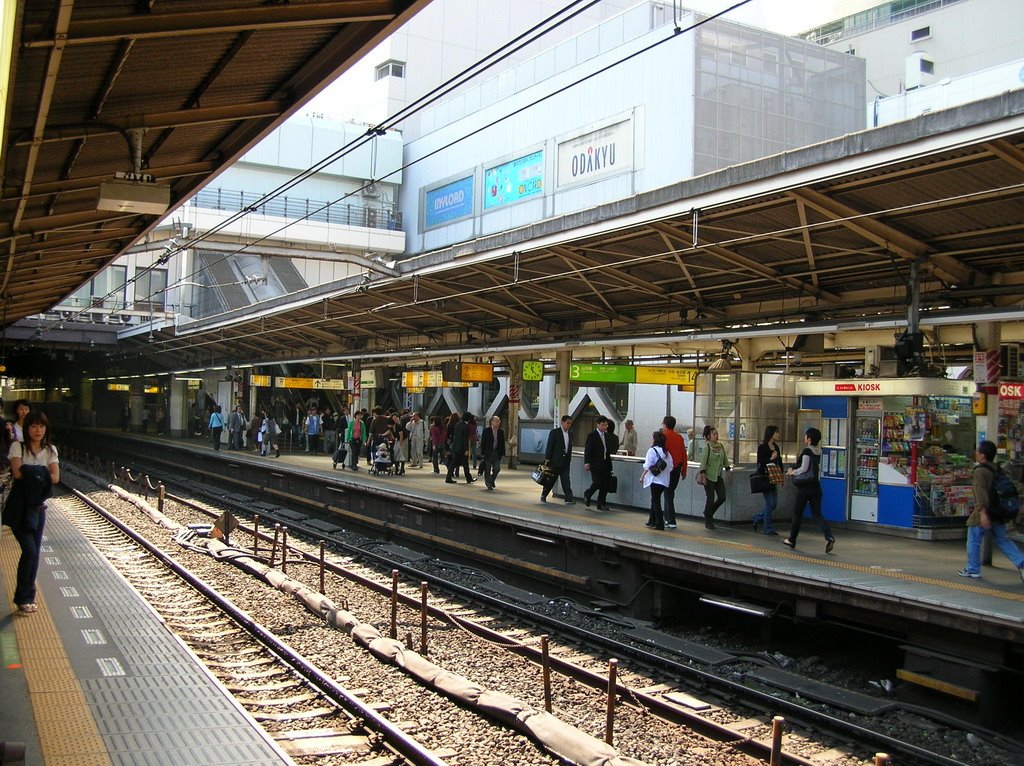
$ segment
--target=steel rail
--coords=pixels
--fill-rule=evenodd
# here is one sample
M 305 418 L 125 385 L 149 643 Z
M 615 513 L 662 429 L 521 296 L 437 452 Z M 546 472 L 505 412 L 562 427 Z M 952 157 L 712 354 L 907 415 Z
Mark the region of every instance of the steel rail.
M 746 704 L 846 737 L 853 737 L 862 744 L 869 743 L 886 752 L 914 757 L 938 766 L 967 766 L 963 762 L 852 723 L 842 718 L 818 711 L 637 647 L 539 614 L 516 604 L 448 581 L 412 566 L 337 540 L 331 542 L 350 553 L 376 560 L 379 564 L 402 570 L 418 580 L 440 585 L 470 601 L 483 602 L 490 608 L 541 624 L 565 634 L 574 635 L 589 643 L 605 647 L 619 656 L 631 657 L 663 670 L 667 667 L 670 671 L 729 693 Z M 615 688 L 627 699 L 632 698 L 652 712 L 675 723 L 688 726 L 706 735 L 729 741 L 735 748 L 759 757 L 770 754 L 771 744 L 753 740 L 741 733 L 651 695 L 630 689 L 619 682 Z M 510 638 L 481 624 L 455 616 L 439 607 L 427 605 L 430 616 L 438 620 L 456 625 L 485 640 L 506 646 L 508 650 L 539 665 L 541 661 L 541 651 Z M 550 655 L 547 661 L 561 674 L 599 690 L 607 689 L 607 675 L 594 672 Z M 325 562 L 324 567 L 333 573 L 381 595 L 390 597 L 391 585 L 365 578 L 336 564 Z M 190 500 L 169 493 L 166 497 L 213 517 L 216 513 Z M 782 752 L 783 762 L 798 766 L 814 766 L 815 762 L 787 752 Z M 417 610 L 421 608 L 419 597 L 398 593 L 397 598 L 403 605 Z M 319 556 L 292 548 L 308 563 L 319 565 Z M 272 537 L 261 532 L 259 537 L 268 543 Z M 294 521 L 283 520 L 292 530 L 297 526 Z M 252 535 L 252 529 L 240 524 L 240 529 Z M 316 536 L 316 530 L 305 529 L 305 533 Z M 227 505 L 233 504 L 227 499 L 217 499 Z
M 72 494 L 150 554 L 194 589 L 214 604 L 327 697 L 336 702 L 351 714 L 366 721 L 388 746 L 417 766 L 447 766 L 446 763 L 347 690 L 340 686 L 240 609 L 144 538 L 112 515 L 100 505 L 76 489 L 67 487 Z

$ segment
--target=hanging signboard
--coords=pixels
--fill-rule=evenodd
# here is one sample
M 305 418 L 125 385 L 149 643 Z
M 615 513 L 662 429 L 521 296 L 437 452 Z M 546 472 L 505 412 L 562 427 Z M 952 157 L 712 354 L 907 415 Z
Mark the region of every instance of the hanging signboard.
M 250 385 L 257 387 L 271 387 L 271 376 L 262 374 L 254 374 L 250 376 Z
M 423 191 L 423 229 L 428 229 L 471 217 L 474 211 L 474 177 L 470 175 L 463 178 Z
M 447 383 L 463 382 L 470 383 L 493 382 L 494 376 L 494 365 L 487 363 L 455 362 L 449 362 L 444 365 L 442 369 L 443 380 Z
M 344 380 L 289 377 L 275 377 L 274 382 L 276 387 L 288 389 L 307 389 L 330 390 L 346 390 L 346 388 Z
M 416 388 L 438 387 L 442 386 L 443 382 L 442 372 L 439 370 L 431 371 L 407 371 L 402 373 L 402 386 L 407 389 Z
M 617 365 L 572 363 L 569 368 L 569 380 L 580 382 L 623 383 L 634 383 L 636 379 L 636 368 L 629 365 Z
M 635 368 L 636 372 L 636 383 L 671 385 L 677 386 L 682 390 L 694 391 L 696 378 L 699 371 L 697 368 L 689 368 L 678 366 L 667 366 L 661 367 L 653 366 L 640 366 Z

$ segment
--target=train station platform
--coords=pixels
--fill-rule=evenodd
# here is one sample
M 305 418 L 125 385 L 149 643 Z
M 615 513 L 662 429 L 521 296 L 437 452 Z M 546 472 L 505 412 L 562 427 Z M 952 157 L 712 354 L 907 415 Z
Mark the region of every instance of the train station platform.
M 0 741 L 25 743 L 25 766 L 179 766 L 183 764 L 248 764 L 279 765 L 291 762 L 172 633 L 160 618 L 77 530 L 58 508 L 48 513 L 38 577 L 38 611 L 23 615 L 12 606 L 13 585 L 20 550 L 9 528 L 4 527 L 0 539 L 0 575 L 4 596 L 0 609 Z
M 207 468 L 227 477 L 255 472 L 294 473 L 392 499 L 401 510 L 389 513 L 384 524 L 389 532 L 414 534 L 416 511 L 440 507 L 490 523 L 508 525 L 522 532 L 613 548 L 677 572 L 703 576 L 713 569 L 723 577 L 747 584 L 745 591 L 780 589 L 814 598 L 846 601 L 851 609 L 864 608 L 914 615 L 914 619 L 971 630 L 982 623 L 1002 635 L 1024 636 L 1024 587 L 1020 574 L 997 549 L 979 579 L 959 577 L 956 572 L 965 565 L 964 541 L 937 540 L 927 541 L 849 529 L 834 523 L 835 549 L 826 555 L 824 539 L 814 522 L 805 517 L 795 551 L 781 544 L 790 527 L 791 509 L 778 509 L 777 537 L 756 533 L 749 524 L 704 529 L 702 508 L 677 507 L 678 529 L 654 532 L 645 528 L 646 512 L 614 507 L 614 495 L 609 496 L 611 510 L 603 512 L 583 504 L 583 487 L 573 487 L 578 502 L 569 506 L 553 494 L 541 504 L 539 487 L 531 480 L 532 466 L 502 467 L 494 491 L 486 491 L 484 482 L 445 484 L 444 468 L 436 475 L 427 461 L 419 470 L 407 466 L 405 475 L 369 475 L 364 458 L 359 471 L 332 469 L 330 456 L 284 451 L 280 458 L 261 457 L 249 451 L 214 450 L 206 440 L 165 440 L 117 434 L 132 442 L 144 441 L 202 454 Z M 631 598 L 630 592 L 609 593 L 609 601 Z M 221 461 L 223 469 L 213 469 L 208 457 Z

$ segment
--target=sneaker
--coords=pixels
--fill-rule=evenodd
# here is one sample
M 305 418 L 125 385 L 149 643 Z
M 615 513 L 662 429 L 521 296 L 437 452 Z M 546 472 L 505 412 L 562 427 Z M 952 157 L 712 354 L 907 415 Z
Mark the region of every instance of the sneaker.
M 966 568 L 957 571 L 957 575 L 963 577 L 976 578 L 980 578 L 982 574 L 968 571 Z M 1021 576 L 1024 577 L 1024 575 Z
M 32 613 L 38 611 L 38 606 L 34 603 L 28 603 L 19 605 L 19 610 L 23 613 Z
M 781 540 L 782 544 L 792 549 L 795 549 L 795 542 L 794 542 L 787 538 L 785 538 Z
M 677 527 L 678 526 L 674 523 L 666 523 L 664 528 L 667 529 L 676 529 Z
M 547 496 L 544 494 L 543 493 L 540 497 L 540 501 L 546 503 L 547 501 Z
M 827 540 L 825 547 L 825 553 L 829 553 L 833 550 L 835 542 L 835 538 L 831 538 Z
M 566 499 L 565 502 L 566 505 L 574 505 L 576 504 L 576 500 L 574 499 Z

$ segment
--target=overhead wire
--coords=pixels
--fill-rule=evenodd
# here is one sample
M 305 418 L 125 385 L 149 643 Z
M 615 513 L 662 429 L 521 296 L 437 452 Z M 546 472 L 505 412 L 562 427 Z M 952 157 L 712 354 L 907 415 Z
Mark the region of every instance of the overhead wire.
M 137 273 L 122 286 L 126 287 L 178 254 L 221 231 L 351 153 L 359 149 L 476 77 L 598 4 L 601 0 L 574 0 L 563 7 L 405 106 L 361 136 L 340 147 L 242 209 L 181 246 L 170 247 L 156 263 Z M 343 201 L 366 188 L 367 184 L 322 206 L 233 252 L 226 254 L 215 262 L 181 277 L 158 292 L 163 292 L 250 247 L 272 237 L 331 206 Z M 36 339 L 53 328 L 38 329 L 32 339 Z M 84 310 L 64 321 L 70 321 L 91 312 Z M 103 301 L 116 295 L 116 290 L 104 296 Z M 157 293 L 151 293 L 145 300 L 152 299 Z
M 399 173 L 492 127 L 558 95 L 584 82 L 588 81 L 671 41 L 681 34 L 692 31 L 752 2 L 752 0 L 740 0 L 718 12 L 697 21 L 685 28 L 680 27 L 677 20 L 670 36 L 655 41 L 649 45 L 604 66 L 526 104 L 521 107 L 490 122 L 420 157 L 405 164 L 379 179 L 374 179 L 370 182 L 379 182 Z M 215 263 L 221 262 L 265 240 L 273 237 L 331 206 L 347 199 L 362 190 L 356 189 L 318 208 L 295 220 L 290 221 L 266 235 L 246 244 L 234 251 L 226 254 Z M 381 124 L 381 128 L 386 125 L 398 124 L 393 122 L 397 117 L 399 122 L 445 95 L 451 84 L 460 78 L 458 74 L 444 84 L 432 91 L 416 102 L 416 107 L 406 107 L 412 111 L 399 118 L 405 110 L 401 110 L 393 117 Z M 556 28 L 590 7 L 597 1 L 594 0 L 555 24 L 549 29 L 537 34 L 537 38 Z M 552 19 L 564 13 L 574 2 L 513 40 L 518 41 L 531 34 Z M 484 69 L 494 65 L 534 40 L 530 39 L 504 54 L 494 61 L 487 64 Z M 357 140 L 367 139 L 376 129 L 371 128 L 366 135 Z M 183 281 L 199 273 L 195 271 L 178 281 Z M 239 212 L 232 220 L 236 220 L 249 210 Z M 291 188 L 286 181 L 278 188 Z M 490 54 L 480 61 L 486 61 L 495 54 Z M 169 289 L 178 283 L 168 285 L 165 289 Z M 497 50 L 501 51 L 512 43 L 510 43 Z M 327 158 L 325 160 L 313 167 L 319 167 Z M 336 153 L 345 151 L 344 147 Z M 195 241 L 190 241 L 190 247 Z M 419 101 L 426 101 L 422 105 Z M 254 205 L 249 208 L 259 207 Z M 470 69 L 477 67 L 473 65 Z

